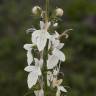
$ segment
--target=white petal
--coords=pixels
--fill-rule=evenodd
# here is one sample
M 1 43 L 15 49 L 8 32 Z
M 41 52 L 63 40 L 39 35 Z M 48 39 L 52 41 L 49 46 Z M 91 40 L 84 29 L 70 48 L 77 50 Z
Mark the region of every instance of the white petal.
M 43 66 L 43 60 L 42 57 L 39 61 L 39 65 L 41 69 Z
M 43 30 L 45 26 L 45 23 L 42 21 L 40 21 L 40 26 L 41 30 Z
M 50 27 L 51 23 L 52 22 L 47 22 L 47 29 Z
M 56 40 L 58 40 L 59 35 L 58 32 L 55 31 L 55 34 L 51 35 L 50 36 L 50 41 L 52 41 L 52 42 Z
M 32 72 L 28 74 L 28 80 L 27 81 L 29 89 L 33 87 L 33 84 L 34 86 L 37 82 L 38 78 L 38 74 L 36 72 Z
M 50 49 L 52 44 L 51 45 L 51 41 L 49 39 L 48 49 Z
M 38 30 L 34 31 L 32 35 L 32 39 L 31 39 L 33 43 L 33 44 L 37 44 L 37 39 L 39 36 L 41 32 L 41 30 Z
M 49 55 L 48 58 L 47 63 L 47 67 L 48 69 L 52 69 L 58 64 L 58 60 L 59 61 L 57 57 L 53 55 Z
M 63 52 L 55 48 L 52 53 L 54 54 L 52 55 L 55 55 L 59 60 L 64 61 L 65 61 L 65 56 Z
M 23 48 L 26 50 L 32 50 L 32 48 L 33 44 L 24 44 Z
M 39 60 L 36 58 L 34 58 L 35 62 L 35 66 L 39 66 Z
M 34 91 L 35 95 L 38 96 L 44 96 L 44 92 L 42 88 L 41 90 L 38 90 Z
M 41 73 L 42 75 L 40 67 L 36 66 L 27 66 L 27 68 L 26 66 L 24 70 L 28 72 L 36 72 L 40 77 Z
M 64 44 L 65 43 L 59 43 L 59 45 L 57 45 L 57 49 L 59 49 L 63 48 Z
M 31 51 L 27 51 L 27 62 L 29 66 L 33 61 L 33 57 Z
M 61 94 L 60 90 L 57 90 L 56 95 L 56 96 L 60 96 Z
M 65 43 L 59 43 L 61 42 L 57 39 L 58 40 L 54 39 L 52 40 L 53 48 L 55 48 L 59 49 L 63 48 L 64 44 Z
M 41 68 L 42 68 L 43 64 L 43 60 L 42 57 L 39 61 L 37 58 L 34 58 L 35 62 L 35 66 L 37 66 Z
M 46 32 L 43 30 L 36 30 L 32 35 L 32 42 L 37 45 L 39 51 L 42 51 L 44 48 L 46 44 L 47 40 L 48 37 L 49 39 L 49 35 L 50 36 L 48 32 Z
M 59 37 L 59 33 L 56 31 L 55 30 L 54 38 L 58 38 Z
M 55 40 L 55 38 L 52 42 L 54 48 L 57 48 L 59 46 L 60 42 L 59 40 Z
M 39 66 L 37 72 L 39 76 L 42 74 L 41 71 L 40 67 Z
M 39 96 L 44 96 L 44 92 L 42 88 L 39 93 Z
M 62 91 L 63 92 L 67 92 L 67 90 L 62 86 L 58 86 L 58 90 Z
M 35 96 L 39 96 L 39 91 L 41 90 L 38 90 L 34 91 Z
M 45 37 L 48 39 L 50 39 L 51 35 L 47 32 L 45 32 Z
M 51 23 L 52 22 L 47 22 L 47 24 L 46 24 L 42 21 L 40 21 L 40 26 L 41 30 L 44 30 L 45 28 L 48 29 L 50 27 Z
M 26 66 L 24 70 L 28 72 L 36 71 L 36 67 L 34 66 L 27 66 L 27 68 Z
M 44 49 L 46 45 L 47 39 L 43 31 L 37 39 L 37 46 L 39 51 L 45 50 Z

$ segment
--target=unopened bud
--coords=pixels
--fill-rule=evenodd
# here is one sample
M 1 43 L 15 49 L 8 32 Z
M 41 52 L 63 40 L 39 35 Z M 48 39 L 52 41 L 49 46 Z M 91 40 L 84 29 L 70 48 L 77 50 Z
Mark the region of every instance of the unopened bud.
M 59 8 L 57 8 L 56 11 L 56 16 L 62 16 L 64 12 L 63 9 Z
M 57 27 L 58 25 L 58 23 L 54 23 L 53 26 L 53 27 Z
M 39 14 L 42 15 L 40 14 L 42 9 L 40 9 L 42 8 L 38 6 L 34 6 L 32 9 L 32 13 L 35 15 L 37 15 Z

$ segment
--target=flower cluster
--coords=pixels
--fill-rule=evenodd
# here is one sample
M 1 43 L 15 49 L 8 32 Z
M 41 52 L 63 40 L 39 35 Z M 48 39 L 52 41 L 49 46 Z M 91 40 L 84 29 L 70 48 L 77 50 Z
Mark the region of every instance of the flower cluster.
M 34 86 L 39 85 L 40 85 L 39 90 L 38 88 L 34 90 L 35 95 L 38 96 L 46 96 L 44 95 L 45 89 L 45 85 L 50 88 L 56 89 L 56 96 L 60 96 L 61 92 L 67 92 L 67 90 L 61 85 L 63 81 L 63 79 L 62 78 L 58 78 L 58 76 L 60 72 L 60 64 L 65 61 L 65 55 L 61 50 L 65 44 L 60 42 L 60 38 L 67 35 L 67 31 L 71 30 L 70 29 L 66 31 L 65 31 L 61 34 L 59 34 L 55 29 L 54 32 L 50 32 L 50 27 L 57 27 L 58 25 L 58 23 L 56 22 L 52 23 L 54 22 L 46 20 L 41 20 L 43 21 L 40 21 L 40 29 L 31 28 L 27 30 L 27 32 L 31 32 L 32 35 L 31 38 L 32 43 L 30 44 L 26 44 L 25 43 L 24 48 L 27 52 L 27 61 L 28 65 L 23 69 L 29 73 L 28 76 L 27 81 L 29 89 L 32 89 Z M 32 11 L 34 15 L 38 15 L 38 11 L 40 14 L 40 16 L 45 16 L 41 14 L 45 13 L 44 12 L 39 6 L 35 6 L 32 10 Z M 55 11 L 56 16 L 62 16 L 63 14 L 63 10 L 61 8 L 57 8 Z

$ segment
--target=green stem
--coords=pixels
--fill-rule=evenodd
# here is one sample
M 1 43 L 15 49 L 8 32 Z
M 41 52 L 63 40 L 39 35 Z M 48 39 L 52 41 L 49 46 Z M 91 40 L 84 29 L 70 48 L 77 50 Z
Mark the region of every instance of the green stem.
M 44 50 L 44 56 L 43 54 L 44 58 L 43 56 L 44 62 L 44 69 L 43 70 L 44 74 L 43 72 L 44 82 L 44 88 L 45 96 L 46 96 L 46 92 L 48 91 L 47 88 L 48 90 L 47 85 L 47 65 L 48 53 L 48 45 L 49 41 L 48 40 L 46 46 Z
M 45 22 L 48 22 L 48 18 L 49 16 L 48 17 L 49 13 L 48 11 L 49 7 L 49 0 L 46 0 L 46 4 L 45 9 L 46 13 L 45 11 Z
M 49 41 L 47 40 L 46 46 L 43 53 L 43 57 L 44 63 L 43 72 L 44 86 L 44 93 L 45 91 L 44 96 L 46 96 L 47 90 L 48 92 L 47 83 L 47 66 L 48 52 L 48 45 Z M 48 10 L 49 4 L 49 0 L 46 0 L 45 13 L 45 24 L 47 24 L 48 20 L 48 14 L 49 16 Z

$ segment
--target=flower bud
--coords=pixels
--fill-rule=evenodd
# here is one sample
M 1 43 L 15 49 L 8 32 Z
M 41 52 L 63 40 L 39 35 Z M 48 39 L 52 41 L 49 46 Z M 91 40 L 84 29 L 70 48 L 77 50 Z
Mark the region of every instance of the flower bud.
M 54 23 L 53 26 L 53 27 L 57 27 L 58 25 L 58 23 Z
M 34 6 L 32 9 L 32 13 L 35 15 L 41 15 L 41 11 L 42 9 L 38 6 Z
M 63 9 L 59 8 L 57 8 L 56 11 L 56 16 L 62 16 L 64 12 Z

